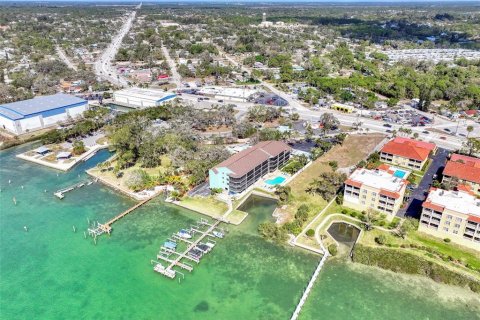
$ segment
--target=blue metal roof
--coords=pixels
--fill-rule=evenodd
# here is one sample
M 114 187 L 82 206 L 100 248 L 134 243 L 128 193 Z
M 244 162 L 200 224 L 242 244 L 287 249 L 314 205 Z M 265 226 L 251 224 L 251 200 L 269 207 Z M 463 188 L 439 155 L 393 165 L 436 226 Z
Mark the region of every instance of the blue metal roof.
M 70 95 L 60 93 L 53 95 L 36 97 L 31 99 L 0 105 L 0 115 L 13 120 L 18 120 L 33 114 L 41 113 L 47 111 L 79 104 L 87 103 L 87 101 L 83 99 Z

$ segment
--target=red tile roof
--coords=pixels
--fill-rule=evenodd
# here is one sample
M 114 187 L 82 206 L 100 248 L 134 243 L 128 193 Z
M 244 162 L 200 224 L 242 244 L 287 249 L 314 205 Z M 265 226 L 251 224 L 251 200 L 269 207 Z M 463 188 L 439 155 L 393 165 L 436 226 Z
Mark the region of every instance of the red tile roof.
M 351 179 L 347 179 L 344 183 L 347 185 L 349 185 L 360 188 L 362 185 L 362 183 L 357 181 L 355 181 Z
M 400 194 L 396 192 L 392 192 L 384 189 L 380 189 L 380 194 L 388 197 L 396 199 L 400 198 Z
M 387 153 L 414 160 L 423 161 L 427 159 L 430 152 L 435 150 L 436 146 L 435 144 L 401 137 L 397 137 L 386 144 L 381 150 L 381 152 Z
M 280 141 L 265 141 L 259 143 L 254 146 L 244 150 L 240 151 L 216 166 L 213 170 L 216 171 L 215 168 L 225 167 L 232 171 L 231 177 L 241 177 L 271 157 L 275 157 L 284 151 L 290 151 L 291 149 L 288 145 Z
M 462 162 L 470 166 L 475 167 L 479 167 L 480 169 L 480 159 L 478 158 L 473 157 L 464 155 L 457 154 L 453 154 L 450 159 L 452 161 L 458 162 Z
M 480 217 L 474 216 L 470 216 L 469 215 L 468 220 L 473 222 L 480 223 Z
M 444 208 L 444 207 L 433 203 L 429 201 L 425 201 L 424 203 L 423 201 L 422 207 L 434 210 L 439 212 L 443 212 Z
M 480 183 L 480 166 L 477 166 L 474 162 L 470 162 L 464 163 L 450 160 L 447 163 L 443 172 L 443 176 L 455 177 L 461 180 L 463 180 L 476 183 Z M 451 159 L 454 159 L 453 155 Z M 460 158 L 455 158 L 458 159 Z

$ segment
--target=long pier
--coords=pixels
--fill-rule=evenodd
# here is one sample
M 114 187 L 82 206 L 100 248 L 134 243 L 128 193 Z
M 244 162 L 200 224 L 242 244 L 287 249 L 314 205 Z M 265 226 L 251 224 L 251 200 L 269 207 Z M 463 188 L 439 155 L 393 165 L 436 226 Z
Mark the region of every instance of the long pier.
M 318 265 L 315 270 L 297 306 L 291 318 L 289 319 L 294 320 L 296 320 L 298 317 L 301 311 L 303 306 L 307 299 L 313 286 L 313 285 L 317 278 L 323 266 L 329 255 L 328 251 L 324 249 L 324 254 Z
M 143 205 L 155 197 L 156 195 L 153 196 L 148 198 L 144 200 L 143 200 L 132 207 L 114 217 L 105 223 L 103 224 L 98 223 L 96 227 L 88 229 L 89 234 L 93 236 L 97 236 L 106 233 L 110 234 L 112 229 L 111 225 L 125 216 Z

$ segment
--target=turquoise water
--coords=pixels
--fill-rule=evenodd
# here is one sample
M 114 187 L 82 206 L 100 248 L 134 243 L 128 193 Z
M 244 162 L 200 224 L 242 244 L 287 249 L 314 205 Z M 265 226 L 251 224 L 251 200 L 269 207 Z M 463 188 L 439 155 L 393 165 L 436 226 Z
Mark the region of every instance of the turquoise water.
M 283 183 L 286 179 L 287 178 L 280 176 L 278 176 L 272 179 L 266 180 L 265 182 L 270 185 L 277 185 Z
M 393 175 L 396 177 L 401 178 L 403 178 L 405 176 L 406 172 L 401 170 L 399 170 L 397 169 L 394 173 Z
M 29 145 L 0 152 L 0 319 L 288 319 L 318 261 L 318 257 L 289 247 L 282 247 L 266 242 L 257 235 L 257 224 L 270 218 L 275 205 L 271 200 L 255 199 L 244 208 L 251 213 L 240 227 L 229 227 L 230 231 L 191 273 L 187 273 L 184 282 L 179 283 L 154 273 L 150 262 L 168 236 L 200 218 L 197 214 L 154 200 L 113 225 L 113 235 L 100 237 L 97 244 L 83 236 L 88 219 L 102 222 L 131 206 L 134 202 L 96 183 L 66 194 L 65 199 L 59 200 L 52 195 L 55 190 L 87 179 L 84 170 L 109 156 L 105 151 L 67 173 L 61 173 L 17 159 L 13 155 L 34 147 Z M 466 303 L 456 304 L 456 309 L 450 309 L 440 304 L 433 290 L 428 297 L 411 297 L 396 283 L 382 285 L 376 275 L 351 270 L 342 264 L 328 263 L 302 316 L 306 319 L 339 318 L 366 319 L 372 309 L 379 308 L 378 315 L 368 319 L 402 319 L 402 315 L 418 314 L 418 319 L 464 319 L 479 316 Z M 406 313 L 395 306 L 399 305 L 414 309 Z M 12 202 L 14 196 L 18 205 Z M 371 290 L 380 286 L 381 290 Z M 435 313 L 428 311 L 435 308 Z

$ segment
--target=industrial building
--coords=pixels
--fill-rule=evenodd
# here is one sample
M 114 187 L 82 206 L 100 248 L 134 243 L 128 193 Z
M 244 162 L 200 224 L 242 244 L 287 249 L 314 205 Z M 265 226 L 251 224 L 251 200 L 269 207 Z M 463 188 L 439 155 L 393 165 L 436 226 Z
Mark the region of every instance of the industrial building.
M 443 178 L 442 182 L 457 182 L 466 185 L 476 194 L 480 195 L 480 159 L 468 156 L 456 154 L 453 154 L 450 159 L 447 163 L 443 172 Z
M 435 144 L 402 137 L 397 137 L 384 145 L 380 152 L 380 161 L 385 162 L 415 170 L 421 170 L 426 163 L 430 154 L 436 152 L 436 146 Z
M 422 214 L 420 220 L 419 230 L 426 233 L 442 238 L 448 238 L 455 242 L 475 249 L 480 250 L 480 200 L 467 190 L 445 190 L 433 188 L 430 191 L 426 200 L 422 205 Z
M 16 135 L 24 133 L 38 130 L 59 124 L 68 120 L 73 120 L 82 114 L 88 107 L 88 103 L 86 100 L 67 94 L 60 93 L 53 95 L 36 97 L 31 99 L 0 105 L 0 126 L 4 129 Z
M 209 183 L 211 189 L 220 189 L 225 190 L 232 194 L 242 192 L 257 181 L 267 174 L 274 171 L 286 163 L 290 157 L 291 148 L 286 144 L 280 141 L 266 141 L 258 143 L 254 146 L 239 152 L 235 154 L 215 167 L 209 170 Z
M 369 209 L 383 213 L 392 218 L 399 210 L 403 202 L 404 196 L 408 182 L 405 180 L 410 172 L 383 164 L 378 169 L 370 170 L 363 168 L 356 169 L 345 182 L 343 206 L 362 211 Z
M 127 88 L 119 91 L 115 91 L 113 95 L 113 100 L 114 104 L 136 109 L 143 109 L 145 108 L 159 106 L 166 102 L 171 100 L 175 98 L 176 94 L 159 90 L 138 88 Z

